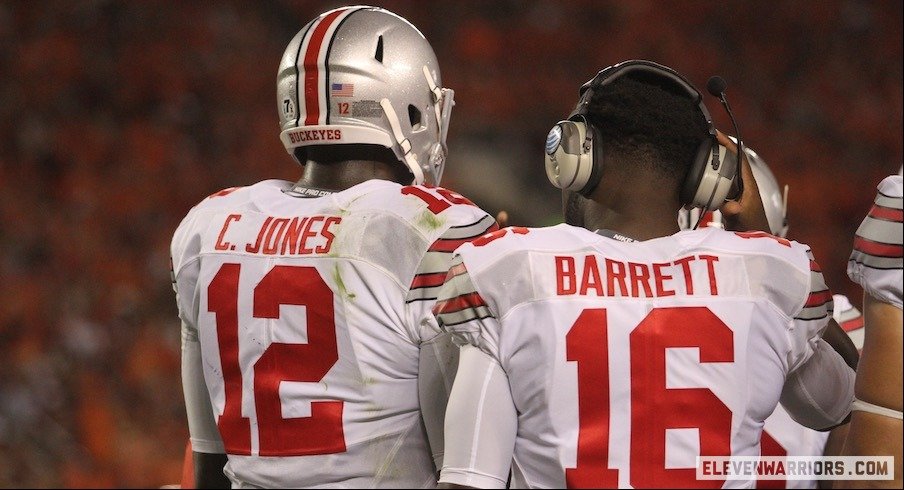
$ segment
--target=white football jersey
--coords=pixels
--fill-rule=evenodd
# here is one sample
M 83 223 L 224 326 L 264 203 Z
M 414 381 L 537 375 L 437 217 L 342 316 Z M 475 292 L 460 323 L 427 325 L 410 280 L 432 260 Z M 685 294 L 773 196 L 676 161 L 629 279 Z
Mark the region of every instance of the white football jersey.
M 753 482 L 695 480 L 696 456 L 759 456 L 762 425 L 777 405 L 787 375 L 810 358 L 832 312 L 832 296 L 807 246 L 760 232 L 736 233 L 710 228 L 683 232 L 664 238 L 629 243 L 567 225 L 536 229 L 506 228 L 460 248 L 434 310 L 443 328 L 494 358 L 506 375 L 518 421 L 510 476 L 512 488 L 617 487 L 694 487 L 751 486 Z M 481 438 L 493 435 L 474 421 L 473 445 L 461 456 L 451 453 L 448 436 L 442 482 L 498 486 L 508 476 L 479 474 Z M 453 395 L 459 384 L 470 382 L 458 375 Z M 447 426 L 458 413 L 447 411 Z
M 766 419 L 761 441 L 761 455 L 779 457 L 787 456 L 823 456 L 830 431 L 817 431 L 806 427 L 794 421 L 782 405 L 778 405 L 773 413 Z M 864 337 L 862 313 L 843 295 L 835 294 L 833 298 L 833 317 L 850 338 L 858 351 L 862 349 Z M 757 488 L 817 488 L 816 480 L 764 480 L 758 482 Z
M 497 228 L 494 219 L 461 196 L 445 189 L 402 185 L 374 179 L 341 192 L 309 198 L 292 192 L 292 183 L 272 179 L 248 187 L 228 189 L 208 197 L 189 212 L 172 239 L 172 259 L 178 307 L 183 324 L 183 378 L 204 377 L 209 398 L 207 414 L 203 408 L 208 399 L 185 393 L 194 450 L 229 454 L 226 472 L 236 486 L 303 488 L 333 486 L 410 488 L 436 486 L 436 472 L 418 409 L 418 367 L 420 346 L 439 332 L 420 324 L 434 303 L 456 246 Z
M 885 178 L 879 185 L 874 204 L 856 232 L 853 250 L 848 263 L 847 271 L 850 278 L 862 286 L 867 293 L 880 300 L 902 309 L 902 290 L 904 255 L 904 247 L 902 241 L 904 214 L 902 207 L 902 195 L 904 187 L 901 175 L 893 175 Z

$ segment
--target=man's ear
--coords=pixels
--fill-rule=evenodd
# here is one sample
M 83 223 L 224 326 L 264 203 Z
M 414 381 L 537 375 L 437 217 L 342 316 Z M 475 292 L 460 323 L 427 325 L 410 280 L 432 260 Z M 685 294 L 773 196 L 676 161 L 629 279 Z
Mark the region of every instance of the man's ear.
M 509 217 L 508 212 L 504 210 L 500 210 L 496 216 L 496 221 L 499 228 L 504 228 L 509 226 Z

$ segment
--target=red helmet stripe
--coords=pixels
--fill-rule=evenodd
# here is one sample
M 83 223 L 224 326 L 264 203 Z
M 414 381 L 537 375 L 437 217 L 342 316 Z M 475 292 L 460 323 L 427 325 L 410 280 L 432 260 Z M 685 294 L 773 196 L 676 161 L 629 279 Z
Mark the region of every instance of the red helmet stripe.
M 304 76 L 304 93 L 306 117 L 304 123 L 306 125 L 315 125 L 319 123 L 321 110 L 319 89 L 323 84 L 319 81 L 321 73 L 320 64 L 321 51 L 325 48 L 328 43 L 324 43 L 325 34 L 338 17 L 348 9 L 339 9 L 331 12 L 322 18 L 316 27 L 314 27 L 308 43 L 303 62 Z

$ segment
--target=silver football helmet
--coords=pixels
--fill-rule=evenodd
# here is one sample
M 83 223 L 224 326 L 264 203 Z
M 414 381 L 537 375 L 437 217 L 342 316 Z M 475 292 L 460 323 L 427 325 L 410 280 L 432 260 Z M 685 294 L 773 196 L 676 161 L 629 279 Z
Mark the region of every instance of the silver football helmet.
M 775 177 L 763 159 L 753 150 L 745 146 L 744 150 L 748 160 L 759 191 L 769 225 L 771 234 L 781 237 L 786 237 L 788 231 L 787 216 L 787 208 L 788 186 L 780 187 Z M 718 210 L 705 214 L 702 220 L 700 220 L 701 209 L 695 208 L 690 210 L 680 209 L 678 217 L 679 226 L 682 230 L 691 229 L 700 221 L 700 227 L 715 227 L 724 228 L 721 214 Z M 736 141 L 733 137 L 729 137 L 734 141 Z
M 420 31 L 405 19 L 382 8 L 367 6 L 351 6 L 338 8 L 321 14 L 301 29 L 288 45 L 281 60 L 277 77 L 277 99 L 282 141 L 288 152 L 294 156 L 296 148 L 311 145 L 352 144 L 375 144 L 391 149 L 413 175 L 413 183 L 438 185 L 442 176 L 447 152 L 446 139 L 455 92 L 441 87 L 440 70 L 432 48 Z
M 771 234 L 781 237 L 786 237 L 788 231 L 787 214 L 788 185 L 780 187 L 775 177 L 764 160 L 753 150 L 745 147 L 745 151 L 763 203 Z

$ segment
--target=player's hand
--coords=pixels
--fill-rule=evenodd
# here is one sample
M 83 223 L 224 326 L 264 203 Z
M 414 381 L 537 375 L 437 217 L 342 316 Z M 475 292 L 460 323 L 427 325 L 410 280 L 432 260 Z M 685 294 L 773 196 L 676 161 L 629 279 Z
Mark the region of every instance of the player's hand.
M 724 225 L 727 230 L 738 231 L 752 231 L 756 230 L 770 232 L 769 225 L 759 191 L 747 158 L 744 154 L 741 159 L 740 177 L 743 184 L 743 189 L 740 197 L 736 200 L 728 200 L 720 208 L 723 218 Z M 734 142 L 723 133 L 717 130 L 717 141 L 737 156 L 737 147 Z
M 507 211 L 502 210 L 497 213 L 496 218 L 497 225 L 500 229 L 504 228 L 508 226 L 509 218 Z
M 821 337 L 825 341 L 842 357 L 851 369 L 856 371 L 859 360 L 859 354 L 855 345 L 851 339 L 834 319 L 829 319 L 829 322 Z

